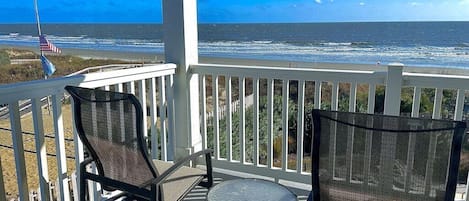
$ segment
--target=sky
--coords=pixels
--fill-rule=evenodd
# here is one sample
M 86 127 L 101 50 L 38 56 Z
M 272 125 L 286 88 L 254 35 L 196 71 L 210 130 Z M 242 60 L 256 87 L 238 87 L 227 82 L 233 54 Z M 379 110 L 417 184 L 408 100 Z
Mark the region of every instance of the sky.
M 197 0 L 198 8 L 198 23 L 284 23 L 307 22 L 357 22 L 380 21 L 469 21 L 469 0 L 337 0 Z M 161 0 L 38 0 L 41 23 L 162 23 Z M 0 23 L 35 23 L 34 0 L 2 0 L 0 7 Z

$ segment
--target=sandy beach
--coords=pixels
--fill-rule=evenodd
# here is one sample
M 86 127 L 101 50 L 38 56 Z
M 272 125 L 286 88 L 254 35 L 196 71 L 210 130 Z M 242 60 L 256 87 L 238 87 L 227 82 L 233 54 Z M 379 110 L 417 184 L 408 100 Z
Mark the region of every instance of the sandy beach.
M 353 70 L 379 70 L 386 71 L 387 64 L 382 63 L 380 64 L 362 64 L 340 63 L 308 62 L 281 60 L 273 60 L 255 59 L 237 58 L 215 57 L 199 56 L 199 63 L 216 64 L 239 65 L 258 66 L 281 67 L 310 68 L 319 69 L 330 69 Z M 115 59 L 129 61 L 134 61 L 137 63 L 164 63 L 164 55 L 160 53 L 128 52 L 82 49 L 76 49 L 66 48 L 62 50 L 62 54 L 77 56 L 85 58 L 108 59 Z M 404 72 L 440 74 L 457 75 L 469 75 L 469 69 L 455 68 L 411 66 L 404 66 Z M 39 53 L 38 48 L 0 45 L 0 48 L 10 48 L 27 49 Z

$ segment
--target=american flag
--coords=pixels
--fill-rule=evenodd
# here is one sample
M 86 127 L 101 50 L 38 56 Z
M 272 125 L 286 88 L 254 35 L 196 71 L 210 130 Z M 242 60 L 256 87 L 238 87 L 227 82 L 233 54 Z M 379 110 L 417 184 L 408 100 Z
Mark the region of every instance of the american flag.
M 43 51 L 48 52 L 61 53 L 61 50 L 54 45 L 46 39 L 44 35 L 40 35 L 39 37 L 40 41 L 40 50 Z

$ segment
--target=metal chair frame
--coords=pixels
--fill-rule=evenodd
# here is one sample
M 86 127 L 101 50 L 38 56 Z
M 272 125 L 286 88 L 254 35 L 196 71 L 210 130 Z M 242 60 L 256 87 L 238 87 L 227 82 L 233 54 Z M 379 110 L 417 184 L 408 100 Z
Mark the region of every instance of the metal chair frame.
M 454 130 L 452 138 L 452 142 L 450 160 L 448 166 L 448 176 L 447 174 L 445 197 L 444 201 L 453 201 L 454 199 L 458 177 L 458 171 L 460 160 L 460 155 L 462 147 L 462 143 L 465 129 L 466 129 L 466 123 L 461 121 L 441 120 L 431 120 L 434 121 L 452 121 L 456 127 L 450 128 L 416 130 L 408 130 L 386 129 L 372 128 L 344 121 L 324 115 L 325 112 L 331 113 L 335 113 L 339 116 L 348 114 L 367 115 L 377 117 L 395 118 L 416 119 L 420 118 L 400 117 L 386 115 L 372 114 L 368 114 L 349 112 L 326 111 L 324 110 L 314 109 L 312 112 L 314 129 L 312 136 L 311 152 L 312 162 L 312 190 L 308 198 L 308 201 L 321 201 L 321 187 L 319 167 L 320 159 L 320 147 L 322 143 L 329 143 L 327 142 L 321 142 L 321 121 L 326 120 L 336 122 L 336 123 L 363 129 L 368 130 L 374 130 L 394 133 L 411 132 L 415 133 L 430 132 L 441 130 Z M 421 119 L 428 121 L 429 119 Z
M 168 169 L 164 172 L 158 175 L 155 167 L 147 152 L 145 140 L 143 136 L 143 132 L 144 126 L 142 122 L 143 116 L 143 111 L 139 101 L 134 95 L 115 92 L 105 91 L 97 89 L 89 89 L 71 86 L 66 86 L 65 89 L 73 98 L 74 116 L 74 121 L 76 129 L 80 138 L 91 156 L 80 163 L 80 175 L 79 179 L 80 191 L 80 200 L 85 200 L 85 194 L 86 184 L 88 180 L 100 183 L 104 189 L 117 190 L 124 191 L 113 199 L 120 197 L 124 195 L 133 197 L 137 199 L 152 200 L 161 200 L 161 189 L 159 188 L 166 180 L 172 174 L 189 162 L 197 160 L 201 156 L 205 156 L 205 162 L 207 174 L 203 175 L 206 181 L 201 180 L 194 184 L 184 192 L 183 197 L 193 188 L 198 185 L 209 188 L 213 185 L 212 167 L 211 160 L 211 155 L 214 151 L 209 149 L 200 151 L 184 158 L 176 162 Z M 153 175 L 149 180 L 138 186 L 127 183 L 106 177 L 100 159 L 91 145 L 85 133 L 81 119 L 81 108 L 82 102 L 104 102 L 102 101 L 91 100 L 81 96 L 77 93 L 76 89 L 83 90 L 98 91 L 108 93 L 116 93 L 120 94 L 131 102 L 135 109 L 136 119 L 136 127 L 138 146 L 139 152 L 144 158 Z M 87 171 L 87 166 L 94 162 L 98 171 L 98 175 Z

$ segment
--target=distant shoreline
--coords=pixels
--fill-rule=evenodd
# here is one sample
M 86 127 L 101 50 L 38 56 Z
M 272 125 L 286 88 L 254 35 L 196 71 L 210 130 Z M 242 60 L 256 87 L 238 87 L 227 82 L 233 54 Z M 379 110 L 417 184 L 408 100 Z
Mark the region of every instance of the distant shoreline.
M 199 59 L 199 63 L 215 64 L 234 65 L 260 66 L 279 67 L 309 68 L 320 69 L 360 70 L 373 70 L 381 69 L 382 71 L 386 71 L 387 64 L 364 64 L 342 63 L 312 62 L 293 61 L 281 60 L 252 59 L 240 58 L 212 57 L 200 56 Z M 134 52 L 130 52 L 102 50 L 79 49 L 67 48 L 62 48 L 62 54 L 76 56 L 84 58 L 109 59 L 114 59 L 126 61 L 134 61 L 137 63 L 164 63 L 164 54 L 158 53 Z M 465 75 L 469 76 L 469 69 L 456 68 L 430 67 L 423 67 L 405 66 L 404 69 L 405 72 L 438 74 L 453 75 Z M 33 51 L 39 54 L 39 50 L 36 48 L 25 46 L 0 45 L 0 49 L 5 49 L 9 48 L 22 49 Z

